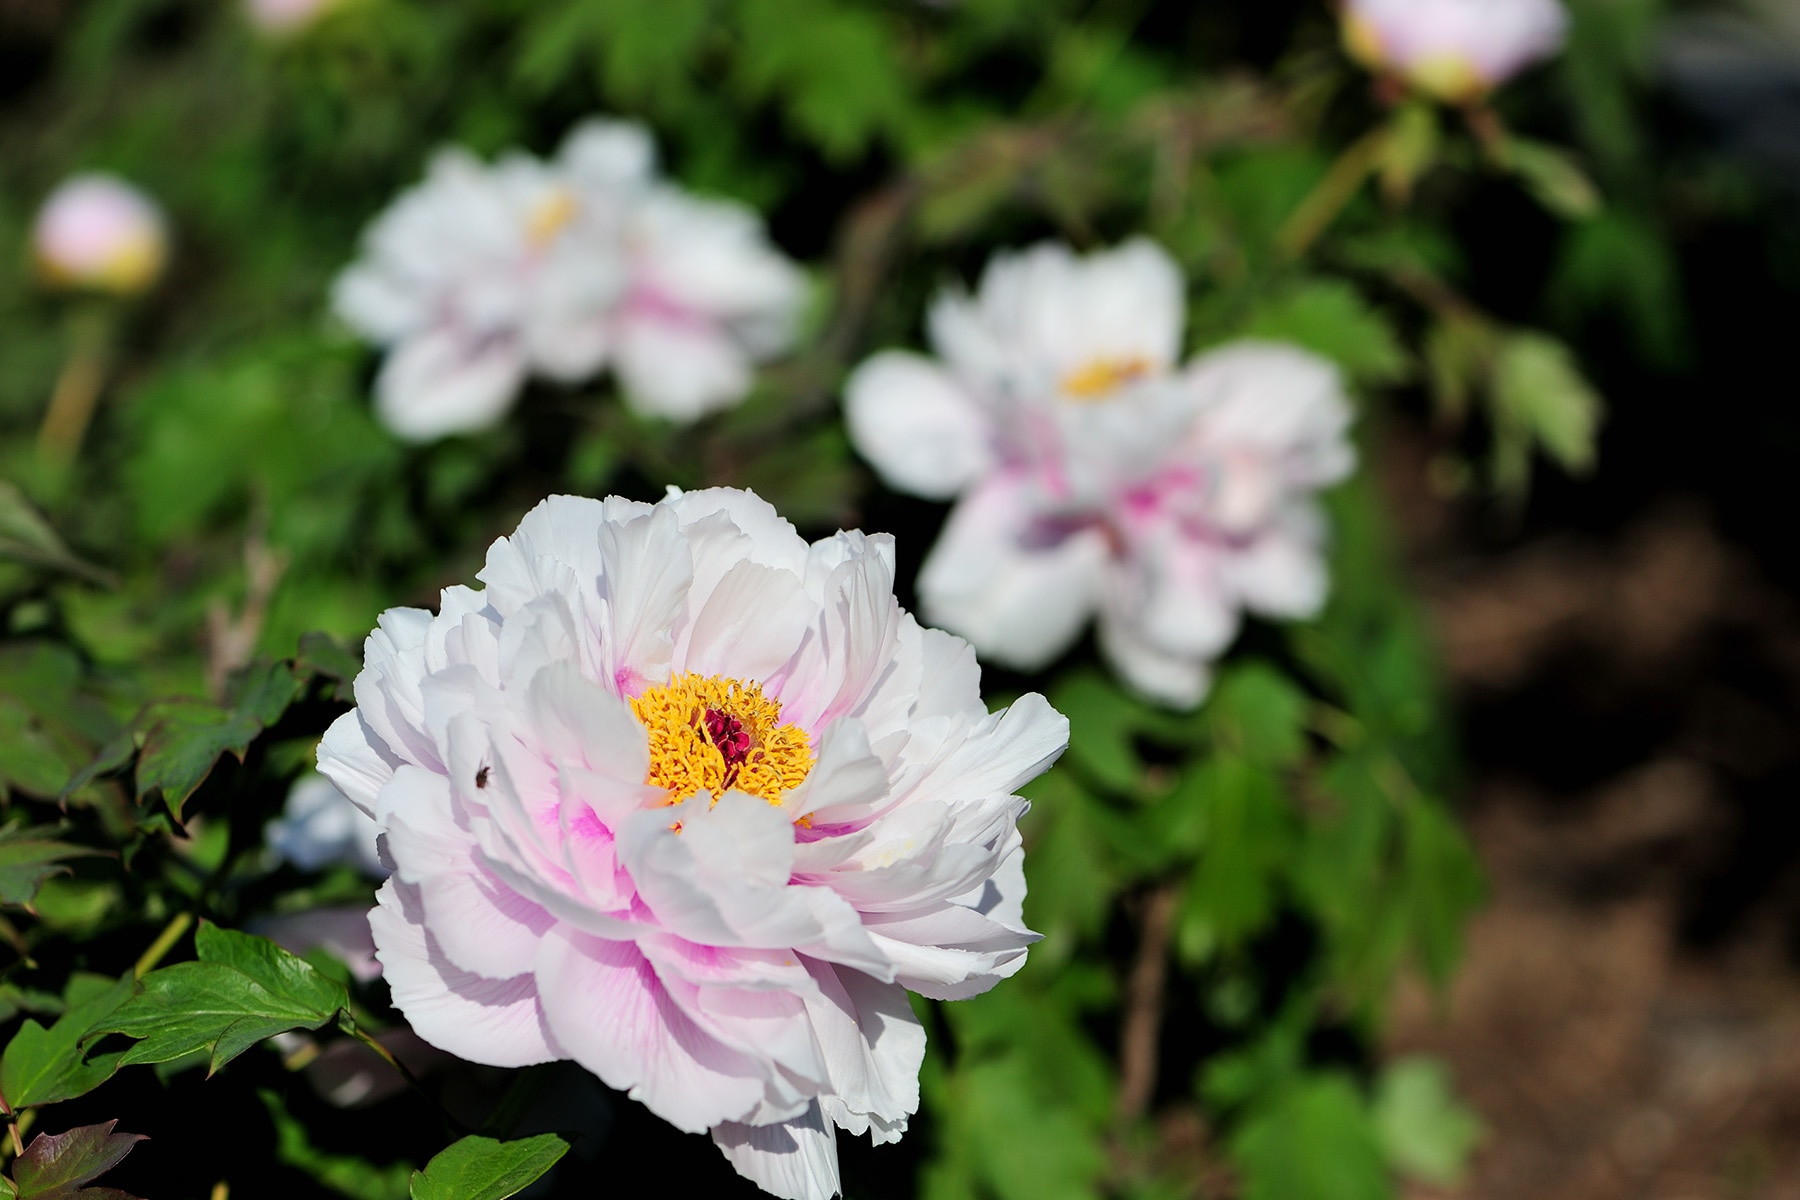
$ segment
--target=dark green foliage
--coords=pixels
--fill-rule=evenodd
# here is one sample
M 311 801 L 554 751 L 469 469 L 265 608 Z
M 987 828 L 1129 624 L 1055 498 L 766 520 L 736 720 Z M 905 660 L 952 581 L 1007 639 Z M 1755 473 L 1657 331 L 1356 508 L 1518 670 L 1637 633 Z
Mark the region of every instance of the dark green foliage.
M 144 1138 L 140 1135 L 113 1132 L 116 1120 L 105 1124 L 79 1127 L 58 1135 L 38 1134 L 13 1165 L 11 1182 L 5 1181 L 11 1195 L 21 1200 L 134 1200 L 125 1193 L 113 1188 L 91 1188 L 83 1186 L 115 1167 Z
M 511 1142 L 476 1136 L 465 1137 L 449 1146 L 412 1176 L 409 1193 L 412 1200 L 505 1200 L 526 1188 L 549 1170 L 568 1151 L 568 1143 L 556 1134 L 544 1134 Z

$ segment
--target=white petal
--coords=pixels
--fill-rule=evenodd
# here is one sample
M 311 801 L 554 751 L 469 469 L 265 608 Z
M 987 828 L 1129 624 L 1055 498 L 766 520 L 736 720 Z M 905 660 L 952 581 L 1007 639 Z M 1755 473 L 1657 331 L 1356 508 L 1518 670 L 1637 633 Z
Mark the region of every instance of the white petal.
M 378 375 L 375 385 L 378 416 L 389 430 L 408 441 L 428 441 L 452 434 L 476 431 L 495 425 L 511 406 L 525 380 L 526 368 L 522 348 L 512 339 L 477 340 L 462 332 L 438 329 L 409 338 L 392 349 Z
M 1112 618 L 1103 613 L 1099 626 L 1099 644 L 1103 653 L 1130 685 L 1151 699 L 1178 709 L 1191 709 L 1198 706 L 1210 688 L 1211 673 L 1209 660 L 1175 656 L 1147 642 L 1126 622 Z
M 467 1060 L 495 1066 L 516 1067 L 554 1060 L 566 1056 L 549 1041 L 541 1019 L 537 989 L 530 974 L 497 982 L 451 965 L 422 923 L 416 890 L 391 878 L 377 893 L 378 905 L 368 917 L 392 1000 L 420 1036 L 433 1045 Z
M 981 655 L 1021 670 L 1038 670 L 1049 664 L 1073 643 L 1094 610 L 1110 550 L 1099 530 L 1083 528 L 1065 534 L 1037 521 L 1020 483 L 1001 477 L 986 484 L 959 503 L 917 580 L 927 619 L 969 640 Z
M 723 1122 L 711 1131 L 716 1144 L 739 1173 L 781 1200 L 829 1200 L 840 1191 L 835 1132 L 815 1105 L 802 1117 L 780 1124 L 754 1126 Z
M 749 393 L 753 378 L 751 364 L 742 349 L 723 330 L 707 321 L 677 322 L 653 316 L 630 319 L 621 324 L 617 337 L 616 368 L 623 384 L 627 402 L 638 412 L 679 422 L 692 422 L 711 412 L 735 405 Z
M 764 1069 L 751 1058 L 725 1047 L 706 1034 L 671 1000 L 648 962 L 632 943 L 599 940 L 562 926 L 542 941 L 536 975 L 543 996 L 546 1023 L 565 1052 L 612 1087 L 623 1090 L 680 1129 L 696 1133 L 750 1111 L 762 1098 Z
M 903 492 L 934 499 L 951 499 L 994 467 L 988 421 L 975 400 L 946 371 L 919 355 L 885 351 L 859 366 L 845 385 L 845 415 L 851 438 L 859 453 L 873 465 L 888 485 Z

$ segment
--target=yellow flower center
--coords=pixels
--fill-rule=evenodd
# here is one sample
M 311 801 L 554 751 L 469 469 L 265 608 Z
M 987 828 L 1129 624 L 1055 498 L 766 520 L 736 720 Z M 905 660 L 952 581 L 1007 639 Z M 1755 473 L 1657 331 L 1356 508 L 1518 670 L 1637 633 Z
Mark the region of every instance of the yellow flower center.
M 1073 399 L 1086 402 L 1103 400 L 1120 388 L 1144 377 L 1153 367 L 1149 360 L 1140 356 L 1122 358 L 1102 358 L 1093 360 L 1066 375 L 1062 382 L 1063 391 Z
M 666 685 L 653 686 L 631 701 L 633 711 L 649 733 L 650 765 L 646 783 L 668 790 L 671 803 L 678 803 L 705 789 L 715 798 L 733 787 L 779 806 L 784 793 L 803 781 L 815 762 L 807 734 L 795 724 L 780 724 L 781 703 L 765 696 L 757 682 L 680 673 Z
M 564 229 L 574 218 L 578 211 L 578 201 L 573 192 L 566 188 L 558 187 L 536 202 L 528 216 L 526 228 L 528 238 L 533 246 L 542 247 Z

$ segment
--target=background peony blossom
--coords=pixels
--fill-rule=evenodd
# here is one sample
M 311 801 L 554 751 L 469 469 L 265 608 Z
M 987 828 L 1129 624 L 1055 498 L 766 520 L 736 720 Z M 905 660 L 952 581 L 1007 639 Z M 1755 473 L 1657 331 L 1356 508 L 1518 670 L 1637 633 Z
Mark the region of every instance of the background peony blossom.
M 416 441 L 482 429 L 499 421 L 533 373 L 563 383 L 584 382 L 612 363 L 621 377 L 628 403 L 647 413 L 685 421 L 740 401 L 749 391 L 754 363 L 787 347 L 804 293 L 802 274 L 767 243 L 758 217 L 740 205 L 695 199 L 656 179 L 650 136 L 635 123 L 593 120 L 575 128 L 552 163 L 513 153 L 489 167 L 460 149 L 441 152 L 422 183 L 404 194 L 367 231 L 362 259 L 344 272 L 334 290 L 333 307 L 354 330 L 391 349 L 376 384 L 378 412 L 393 432 Z
M 918 578 L 924 613 L 1007 665 L 1035 671 L 1064 653 L 1097 614 L 1102 650 L 1134 687 L 1166 703 L 1191 707 L 1206 693 L 1210 663 L 1234 638 L 1244 609 L 1283 618 L 1311 615 L 1324 599 L 1323 524 L 1312 496 L 1354 467 L 1347 432 L 1350 414 L 1335 367 L 1293 346 L 1247 341 L 1178 364 L 1185 309 L 1180 270 L 1154 243 L 1139 240 L 1087 258 L 1048 243 L 992 262 L 975 297 L 947 294 L 930 312 L 930 339 L 939 359 L 903 352 L 884 352 L 857 369 L 846 388 L 847 419 L 855 446 L 894 488 L 958 503 Z
M 244 0 L 244 10 L 251 23 L 260 31 L 271 36 L 283 36 L 295 33 L 309 26 L 342 0 Z
M 1454 104 L 1475 100 L 1531 64 L 1557 53 L 1566 35 L 1567 15 L 1559 0 L 1346 0 L 1342 13 L 1345 45 L 1353 56 L 1372 69 L 1398 75 L 1423 92 Z
M 305 870 L 317 870 L 341 862 L 350 864 L 374 878 L 384 878 L 388 873 L 379 856 L 377 845 L 379 829 L 369 816 L 352 804 L 329 779 L 316 772 L 306 772 L 291 787 L 281 816 L 266 825 L 265 842 L 283 859 Z
M 111 174 L 90 173 L 70 177 L 53 190 L 39 211 L 32 230 L 32 251 L 41 277 L 55 286 L 133 295 L 148 289 L 162 273 L 169 249 L 166 221 L 158 205 L 139 189 Z
M 393 872 L 369 921 L 395 1002 L 427 1042 L 471 1060 L 509 1067 L 571 1057 L 685 1131 L 707 1130 L 738 1170 L 778 1196 L 825 1199 L 837 1190 L 835 1128 L 897 1140 L 916 1108 L 924 1038 L 904 991 L 950 1000 L 978 994 L 1019 969 L 1033 935 L 1024 928 L 1019 786 L 1049 766 L 1066 744 L 1067 722 L 1036 694 L 988 714 L 968 644 L 917 624 L 894 600 L 892 539 L 847 532 L 809 545 L 754 494 L 726 489 L 672 495 L 658 504 L 551 497 L 490 548 L 480 590 L 446 588 L 439 613 L 391 609 L 367 641 L 354 710 L 333 725 L 320 749 L 320 769 L 380 823 Z

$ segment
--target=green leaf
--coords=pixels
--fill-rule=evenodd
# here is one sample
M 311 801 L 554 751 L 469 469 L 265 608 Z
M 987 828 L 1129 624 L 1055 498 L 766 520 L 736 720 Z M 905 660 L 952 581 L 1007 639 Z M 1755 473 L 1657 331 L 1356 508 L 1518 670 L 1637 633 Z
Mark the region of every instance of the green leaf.
M 1549 144 L 1510 136 L 1505 144 L 1504 162 L 1539 202 L 1552 213 L 1568 219 L 1584 219 L 1598 213 L 1602 203 L 1599 191 L 1588 176 L 1567 152 Z
M 60 864 L 71 858 L 101 856 L 105 851 L 53 840 L 50 835 L 62 832 L 63 826 L 30 828 L 18 823 L 0 830 L 0 904 L 30 905 L 44 879 L 67 869 Z
M 1455 1097 L 1443 1062 L 1414 1056 L 1389 1064 L 1378 1081 L 1374 1105 L 1374 1123 L 1389 1162 L 1399 1171 L 1432 1185 L 1448 1188 L 1461 1183 L 1469 1155 L 1483 1135 L 1482 1121 Z
M 60 537 L 15 484 L 0 479 L 0 558 L 75 576 L 106 587 L 116 586 L 116 580 L 110 573 L 88 563 L 71 553 Z
M 0 790 L 18 790 L 34 796 L 47 798 L 57 796 L 70 778 L 71 767 L 58 750 L 53 739 L 26 702 L 9 695 L 0 695 Z
M 1242 1174 L 1242 1200 L 1387 1200 L 1393 1194 L 1379 1143 L 1360 1094 L 1349 1080 L 1334 1074 L 1308 1078 L 1251 1107 L 1230 1144 L 1230 1153 Z
M 380 1165 L 352 1156 L 327 1153 L 311 1145 L 305 1126 L 288 1112 L 277 1094 L 269 1089 L 258 1089 L 258 1095 L 265 1105 L 276 1128 L 276 1160 L 307 1174 L 331 1191 L 354 1200 L 407 1200 L 409 1179 L 414 1172 L 411 1164 L 403 1162 Z
M 1500 347 L 1495 365 L 1494 400 L 1499 434 L 1533 441 L 1568 472 L 1584 473 L 1591 469 L 1595 458 L 1597 434 L 1604 410 L 1603 402 L 1581 374 L 1572 354 L 1562 342 L 1541 333 L 1524 332 L 1510 335 Z M 1523 484 L 1524 464 L 1513 465 L 1504 470 L 1501 485 Z
M 254 1044 L 288 1030 L 321 1028 L 350 1004 L 345 988 L 265 938 L 221 929 L 203 920 L 195 939 L 200 961 L 183 963 L 151 972 L 141 980 L 141 991 L 96 1029 L 96 1033 L 119 1032 L 141 1040 L 123 1054 L 121 1065 L 166 1062 L 204 1049 L 210 1051 L 209 1075 Z
M 1407 377 L 1411 363 L 1388 317 L 1370 303 L 1351 285 L 1336 279 L 1308 281 L 1260 308 L 1244 331 L 1250 336 L 1295 342 L 1336 362 L 1352 380 L 1371 385 L 1391 384 Z
M 425 1168 L 412 1176 L 410 1192 L 411 1200 L 502 1200 L 515 1195 L 546 1173 L 569 1150 L 568 1142 L 553 1132 L 508 1142 L 474 1135 L 462 1138 L 432 1158 Z
M 114 1189 L 88 1189 L 82 1186 L 117 1165 L 145 1136 L 113 1132 L 117 1120 L 77 1128 L 58 1135 L 41 1134 L 33 1139 L 13 1167 L 18 1200 L 107 1200 L 125 1195 Z
M 1280 785 L 1268 772 L 1240 757 L 1224 753 L 1192 767 L 1205 821 L 1204 849 L 1186 890 L 1184 921 L 1202 922 L 1220 942 L 1230 946 L 1257 932 L 1273 917 L 1276 903 L 1276 873 L 1288 854 L 1294 837 L 1293 818 Z
M 293 666 L 296 673 L 332 681 L 332 698 L 347 703 L 354 700 L 352 685 L 362 666 L 360 657 L 339 643 L 328 634 L 314 631 L 300 637 L 298 651 Z
M 1239 753 L 1257 765 L 1278 768 L 1293 765 L 1306 751 L 1305 723 L 1310 700 L 1298 686 L 1274 668 L 1258 661 L 1231 668 L 1221 676 L 1206 707 L 1218 744 Z
M 1392 200 L 1403 202 L 1409 198 L 1416 183 L 1437 162 L 1441 144 L 1441 134 L 1435 106 L 1416 100 L 1398 107 L 1389 123 L 1388 136 L 1383 145 L 1380 174 L 1383 191 Z
M 120 1052 L 110 1052 L 91 1056 L 84 1055 L 83 1043 L 94 1029 L 128 999 L 135 986 L 129 974 L 95 993 L 83 996 L 47 1029 L 33 1019 L 24 1021 L 0 1058 L 0 1093 L 13 1110 L 70 1099 L 87 1093 L 111 1077 L 119 1065 Z M 70 1000 L 77 1000 L 72 982 Z
M 250 743 L 261 730 L 261 723 L 252 715 L 227 710 L 203 701 L 179 698 L 157 702 L 148 708 L 138 722 L 142 740 L 136 771 L 136 785 L 140 801 L 158 790 L 171 815 L 179 821 L 183 805 L 206 779 L 221 755 L 229 752 L 241 761 Z
M 275 723 L 299 694 L 303 682 L 287 664 L 278 662 L 252 664 L 233 678 L 228 703 L 239 715 L 251 718 L 262 728 Z
M 1134 736 L 1144 728 L 1151 716 L 1143 705 L 1098 674 L 1082 670 L 1064 679 L 1052 692 L 1052 704 L 1069 718 L 1071 728 L 1069 760 L 1110 790 L 1121 793 L 1132 793 L 1141 781 L 1143 767 L 1134 744 Z

